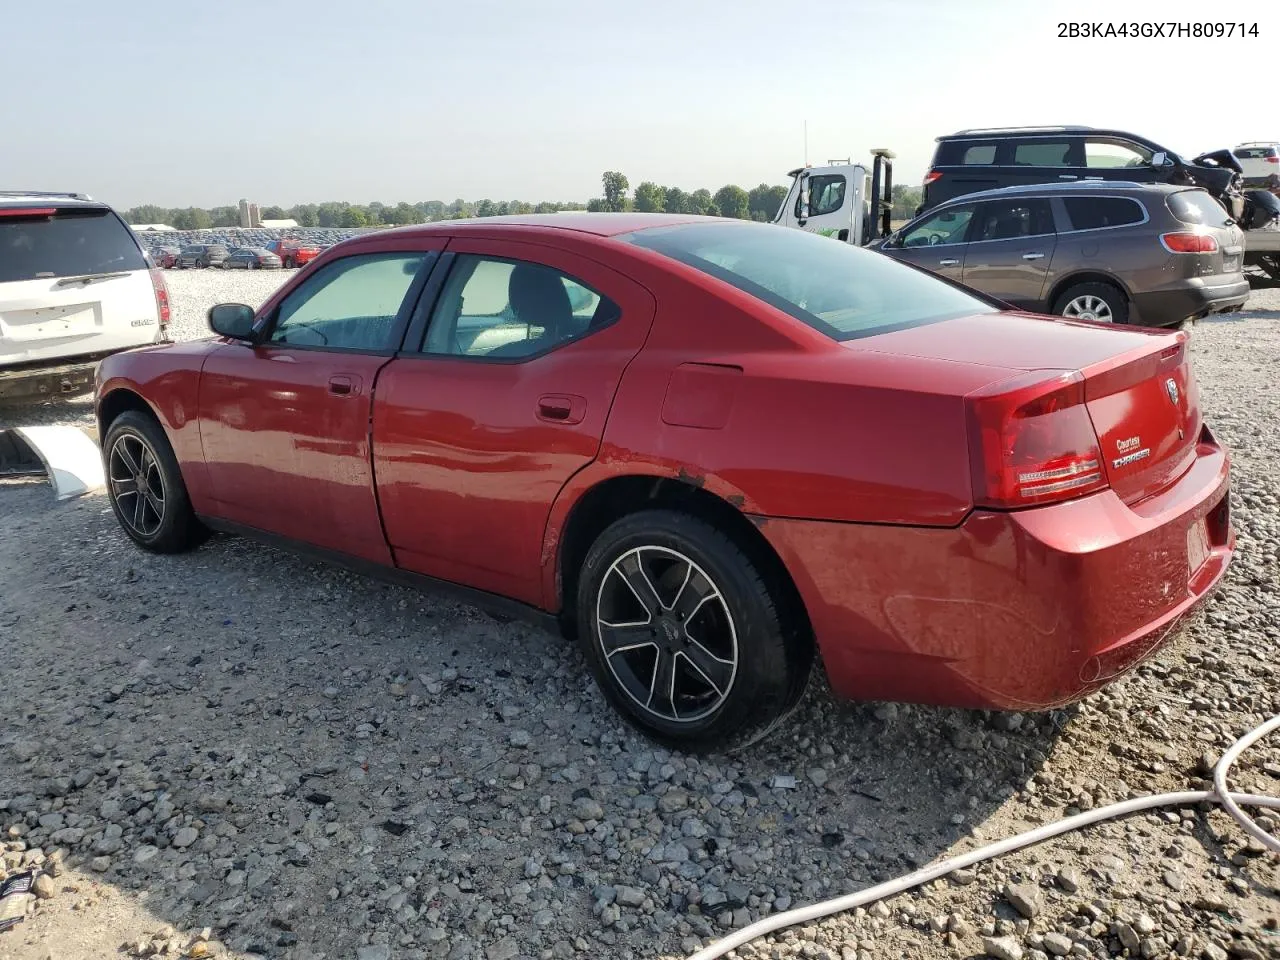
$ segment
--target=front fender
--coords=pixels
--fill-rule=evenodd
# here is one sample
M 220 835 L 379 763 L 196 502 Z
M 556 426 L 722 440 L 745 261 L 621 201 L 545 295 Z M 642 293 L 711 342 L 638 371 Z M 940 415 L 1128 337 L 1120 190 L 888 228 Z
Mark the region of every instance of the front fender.
M 112 418 L 125 409 L 146 409 L 152 413 L 163 428 L 177 458 L 193 507 L 198 513 L 207 501 L 208 487 L 198 420 L 199 377 L 207 356 L 222 345 L 216 339 L 143 348 L 107 357 L 98 368 L 95 396 L 95 410 L 102 440 Z

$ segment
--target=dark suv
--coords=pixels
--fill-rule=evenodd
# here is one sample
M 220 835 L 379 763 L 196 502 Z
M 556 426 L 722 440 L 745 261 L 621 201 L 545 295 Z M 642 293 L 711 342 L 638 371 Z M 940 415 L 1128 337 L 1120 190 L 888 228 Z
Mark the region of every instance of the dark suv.
M 1247 299 L 1250 285 L 1242 272 L 1243 234 L 1215 199 L 1201 188 L 1117 182 L 1077 182 L 1023 186 L 975 193 L 940 204 L 872 246 L 883 253 L 937 273 L 1021 309 L 1096 321 L 1166 326 L 1209 314 L 1238 309 Z
M 1199 185 L 1221 199 L 1239 173 L 1209 154 L 1189 162 L 1155 142 L 1127 132 L 1083 126 L 972 129 L 937 138 L 937 146 L 922 188 L 922 201 L 917 214 L 955 197 L 984 190 L 1023 185 L 1091 180 Z M 1215 165 L 1202 163 L 1208 157 Z
M 212 266 L 221 266 L 230 254 L 228 248 L 222 244 L 195 244 L 185 246 L 181 249 L 175 264 L 179 269 L 205 268 Z

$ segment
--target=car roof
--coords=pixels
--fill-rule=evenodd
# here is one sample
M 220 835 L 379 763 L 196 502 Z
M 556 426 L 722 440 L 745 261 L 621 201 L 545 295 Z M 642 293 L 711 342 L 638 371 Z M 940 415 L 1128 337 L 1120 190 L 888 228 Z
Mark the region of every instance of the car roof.
M 83 194 L 36 191 L 12 191 L 0 190 L 0 207 L 25 207 L 36 205 L 43 207 L 99 209 L 109 209 L 108 205 L 94 200 Z
M 1132 194 L 1158 194 L 1163 196 L 1200 188 L 1194 186 L 1159 183 L 1142 183 L 1130 181 L 1085 180 L 1065 183 L 1023 184 L 974 192 L 954 197 L 935 206 L 931 210 L 968 201 L 1030 195 L 1055 196 L 1060 195 L 1068 196 L 1081 193 L 1121 195 Z
M 387 233 L 411 235 L 457 234 L 473 231 L 482 231 L 494 226 L 527 227 L 577 232 L 603 237 L 611 237 L 643 229 L 692 223 L 711 222 L 719 223 L 740 222 L 713 217 L 659 213 L 603 213 L 573 211 L 567 213 L 514 215 L 439 221 L 428 224 L 406 226 L 378 233 L 384 237 Z
M 938 142 L 957 139 L 1039 138 L 1059 134 L 1085 134 L 1123 137 L 1129 139 L 1144 139 L 1130 132 L 1112 128 L 1103 128 L 1081 125 L 1052 125 L 1046 126 L 1011 127 L 999 128 L 974 128 L 962 130 L 935 138 Z

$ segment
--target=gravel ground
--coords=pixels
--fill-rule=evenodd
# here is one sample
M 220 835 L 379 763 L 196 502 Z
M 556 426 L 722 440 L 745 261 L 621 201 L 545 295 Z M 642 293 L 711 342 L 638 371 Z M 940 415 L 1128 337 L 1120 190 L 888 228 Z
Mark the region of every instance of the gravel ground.
M 99 958 L 110 953 L 301 958 L 680 958 L 721 933 L 778 910 L 853 890 L 1064 815 L 1142 793 L 1204 787 L 1206 769 L 1234 737 L 1279 711 L 1280 424 L 1280 291 L 1256 295 L 1249 314 L 1195 327 L 1192 344 L 1208 417 L 1236 458 L 1233 503 L 1241 550 L 1209 612 L 1153 662 L 1073 710 L 1023 716 L 832 701 L 819 681 L 786 728 L 742 759 L 694 759 L 666 753 L 627 731 L 591 686 L 577 652 L 558 638 L 448 602 L 362 579 L 241 540 L 219 537 L 192 555 L 153 558 L 128 546 L 101 495 L 56 505 L 42 481 L 0 484 L 0 630 L 0 855 L 5 873 L 40 864 L 47 871 L 21 925 L 0 937 L 0 958 Z M 1280 868 L 1218 811 L 1189 809 L 1138 816 L 1051 842 L 870 908 L 798 928 L 745 947 L 738 956 L 823 958 L 924 957 L 1280 958 Z M 204 310 L 217 299 L 260 303 L 282 274 L 170 273 L 178 337 L 202 335 Z M 1280 742 L 1245 756 L 1236 789 L 1280 794 Z M 13 420 L 89 424 L 88 400 L 24 410 Z

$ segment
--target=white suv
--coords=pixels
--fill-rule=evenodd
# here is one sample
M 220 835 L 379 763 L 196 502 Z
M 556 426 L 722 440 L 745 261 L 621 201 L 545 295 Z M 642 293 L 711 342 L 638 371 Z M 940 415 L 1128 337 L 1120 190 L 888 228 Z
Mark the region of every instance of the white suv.
M 1233 153 L 1243 169 L 1243 175 L 1247 186 L 1259 186 L 1271 175 L 1280 173 L 1280 142 L 1251 142 L 1234 147 Z
M 0 402 L 91 391 L 97 362 L 107 355 L 143 345 L 166 342 L 170 315 L 168 292 L 161 272 L 153 267 L 131 229 L 109 206 L 79 194 L 0 191 Z

